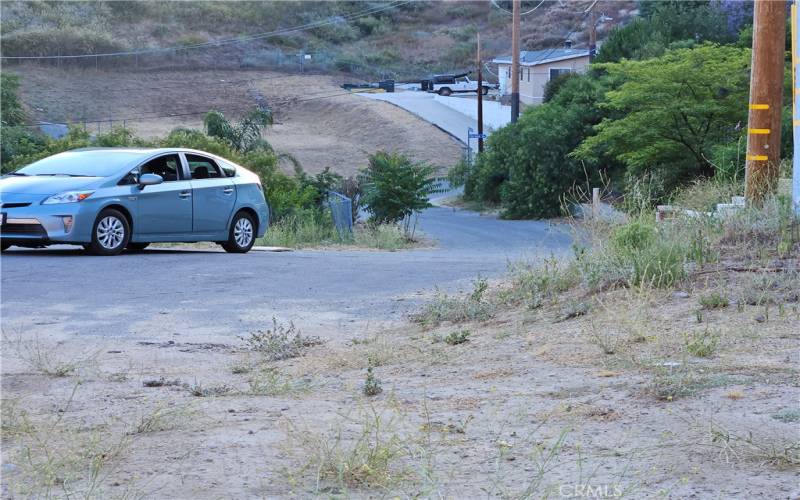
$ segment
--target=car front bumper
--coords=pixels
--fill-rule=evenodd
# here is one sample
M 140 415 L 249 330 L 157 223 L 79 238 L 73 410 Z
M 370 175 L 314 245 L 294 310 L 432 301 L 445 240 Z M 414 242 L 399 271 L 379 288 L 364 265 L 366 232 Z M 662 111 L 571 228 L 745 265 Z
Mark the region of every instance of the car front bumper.
M 82 203 L 70 203 L 46 205 L 35 203 L 22 207 L 13 207 L 14 203 L 9 203 L 4 195 L 3 206 L 0 210 L 3 214 L 0 223 L 0 239 L 4 243 L 25 246 L 39 246 L 57 243 L 67 243 L 82 244 L 91 242 L 91 233 L 96 214 L 93 208 Z M 9 209 L 6 205 L 13 205 Z

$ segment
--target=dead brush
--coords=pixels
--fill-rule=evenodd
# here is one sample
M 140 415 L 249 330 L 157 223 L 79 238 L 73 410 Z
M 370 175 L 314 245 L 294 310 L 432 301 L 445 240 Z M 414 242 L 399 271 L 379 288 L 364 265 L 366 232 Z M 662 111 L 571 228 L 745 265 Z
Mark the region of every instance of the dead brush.
M 712 419 L 709 423 L 707 433 L 711 446 L 717 449 L 720 456 L 727 462 L 747 460 L 779 467 L 795 467 L 800 465 L 800 442 L 796 435 L 776 434 L 769 435 L 762 429 L 752 429 L 744 431 L 735 431 L 723 426 Z
M 65 356 L 57 346 L 47 346 L 35 335 L 32 340 L 25 341 L 20 334 L 11 344 L 19 359 L 36 372 L 51 377 L 66 377 L 72 375 L 79 369 L 96 365 L 100 350 L 82 353 L 73 357 Z
M 347 418 L 344 425 L 340 424 L 329 432 L 324 434 L 290 428 L 288 433 L 290 441 L 290 449 L 304 459 L 305 463 L 300 472 L 304 475 L 311 475 L 315 485 L 315 492 L 330 491 L 332 487 L 343 493 L 351 488 L 369 488 L 388 489 L 407 478 L 409 474 L 403 464 L 403 460 L 407 455 L 407 450 L 403 447 L 404 440 L 397 430 L 396 415 L 388 415 L 372 406 L 362 409 L 354 419 Z
M 273 316 L 272 323 L 272 329 L 254 332 L 247 337 L 240 337 L 248 349 L 260 353 L 268 361 L 276 361 L 299 357 L 306 348 L 322 344 L 322 340 L 318 337 L 303 336 L 291 321 L 288 325 L 280 324 Z
M 478 278 L 473 284 L 473 291 L 465 297 L 453 296 L 439 292 L 433 300 L 424 305 L 420 312 L 411 315 L 411 320 L 416 323 L 428 327 L 437 326 L 445 322 L 458 323 L 470 321 L 485 321 L 495 316 L 498 305 L 491 299 L 486 297 L 488 286 L 486 280 Z
M 66 401 L 57 404 L 59 410 L 51 414 L 39 414 L 33 417 L 24 412 L 3 411 L 4 464 L 13 463 L 17 467 L 3 471 L 4 494 L 29 498 L 102 498 L 108 496 L 107 485 L 118 464 L 118 459 L 126 453 L 132 441 L 128 435 L 104 424 L 88 427 L 84 425 L 78 426 L 63 419 L 69 412 L 80 384 L 76 384 Z M 12 424 L 14 429 L 12 434 L 8 433 Z M 10 437 L 14 441 L 6 442 Z

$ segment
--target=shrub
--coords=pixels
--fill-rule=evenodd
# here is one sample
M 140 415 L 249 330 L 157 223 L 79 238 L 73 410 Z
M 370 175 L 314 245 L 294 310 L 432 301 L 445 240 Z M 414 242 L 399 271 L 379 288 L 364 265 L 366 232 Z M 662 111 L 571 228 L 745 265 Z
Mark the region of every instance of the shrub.
M 575 156 L 587 160 L 598 160 L 598 155 L 607 154 L 626 165 L 628 175 L 640 177 L 646 174 L 655 174 L 663 183 L 666 193 L 698 176 L 713 177 L 716 169 L 710 161 L 715 146 L 729 142 L 737 123 L 746 122 L 746 111 L 740 104 L 748 96 L 750 51 L 729 46 L 706 44 L 693 49 L 671 50 L 659 58 L 640 61 L 627 60 L 596 66 L 608 74 L 609 79 L 622 82 L 618 87 L 606 93 L 605 104 L 609 116 L 596 127 L 596 133 L 587 138 L 575 152 Z
M 503 216 L 511 218 L 548 217 L 560 214 L 562 197 L 580 182 L 591 182 L 599 179 L 600 165 L 604 165 L 604 170 L 615 168 L 616 162 L 603 160 L 583 162 L 571 156 L 571 152 L 589 135 L 602 116 L 598 104 L 604 92 L 601 83 L 588 77 L 576 76 L 566 80 L 550 102 L 526 110 L 517 123 L 506 126 L 492 134 L 487 141 L 486 151 L 478 156 L 475 166 L 467 176 L 465 183 L 465 199 L 502 204 L 504 209 Z M 457 177 L 464 174 L 457 170 L 452 174 Z
M 5 71 L 0 77 L 0 119 L 3 127 L 22 125 L 27 118 L 18 95 L 19 89 L 19 76 Z
M 715 309 L 728 307 L 729 303 L 729 299 L 721 294 L 717 290 L 707 295 L 704 295 L 699 298 L 699 302 L 700 306 L 704 309 Z
M 697 357 L 710 357 L 715 351 L 719 342 L 719 334 L 715 331 L 711 331 L 706 328 L 705 330 L 686 335 L 684 341 L 686 349 L 689 353 Z
M 427 165 L 414 163 L 403 154 L 380 151 L 369 156 L 369 166 L 361 172 L 365 203 L 374 223 L 394 223 L 403 222 L 404 228 L 408 234 L 412 215 L 430 206 L 428 195 L 431 191 L 433 183 L 433 168 Z
M 373 368 L 370 364 L 367 369 L 366 379 L 363 388 L 363 393 L 367 396 L 374 396 L 381 393 L 383 391 L 380 380 L 375 377 L 373 372 Z
M 292 322 L 287 325 L 281 324 L 273 317 L 272 329 L 262 330 L 252 333 L 247 337 L 241 337 L 248 349 L 260 353 L 269 361 L 283 360 L 300 356 L 305 348 L 321 344 L 323 342 L 317 337 L 309 337 L 301 335 Z
M 469 341 L 469 337 L 471 334 L 471 332 L 467 330 L 463 330 L 459 331 L 454 331 L 445 336 L 443 341 L 449 345 L 457 345 L 465 343 Z
M 459 323 L 469 321 L 483 321 L 493 317 L 496 311 L 497 305 L 485 298 L 486 280 L 477 279 L 473 285 L 473 290 L 471 294 L 465 297 L 452 296 L 445 293 L 438 293 L 434 299 L 423 306 L 421 311 L 411 316 L 411 320 L 425 326 L 436 326 L 444 322 Z

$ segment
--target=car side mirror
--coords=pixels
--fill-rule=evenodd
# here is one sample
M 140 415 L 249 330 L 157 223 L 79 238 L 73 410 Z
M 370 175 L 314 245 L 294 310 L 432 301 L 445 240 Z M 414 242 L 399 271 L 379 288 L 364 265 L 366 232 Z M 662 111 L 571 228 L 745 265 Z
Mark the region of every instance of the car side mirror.
M 164 178 L 156 174 L 147 173 L 139 176 L 138 185 L 140 189 L 144 189 L 145 186 L 161 184 Z

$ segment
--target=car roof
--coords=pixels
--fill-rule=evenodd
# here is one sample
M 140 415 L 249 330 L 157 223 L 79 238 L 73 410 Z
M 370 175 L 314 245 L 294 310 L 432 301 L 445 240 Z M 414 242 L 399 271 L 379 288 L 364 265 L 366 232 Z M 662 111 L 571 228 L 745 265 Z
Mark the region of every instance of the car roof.
M 186 148 L 159 148 L 137 147 L 87 147 L 70 150 L 72 152 L 88 152 L 99 151 L 111 153 L 139 154 L 142 156 L 147 156 L 160 153 L 179 152 L 190 152 L 213 156 L 218 156 L 207 152 Z

